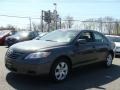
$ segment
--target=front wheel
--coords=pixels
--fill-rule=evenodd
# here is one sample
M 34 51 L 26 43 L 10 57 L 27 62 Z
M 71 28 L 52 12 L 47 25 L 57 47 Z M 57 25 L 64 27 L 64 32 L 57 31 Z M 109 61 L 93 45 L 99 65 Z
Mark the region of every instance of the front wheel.
M 108 54 L 106 58 L 105 65 L 107 67 L 108 67 L 112 66 L 113 58 L 111 54 Z
M 56 82 L 60 82 L 65 80 L 65 78 L 66 80 L 69 75 L 70 71 L 70 65 L 68 61 L 64 58 L 62 58 L 60 59 L 54 63 L 51 70 L 50 75 L 53 81 L 54 80 Z

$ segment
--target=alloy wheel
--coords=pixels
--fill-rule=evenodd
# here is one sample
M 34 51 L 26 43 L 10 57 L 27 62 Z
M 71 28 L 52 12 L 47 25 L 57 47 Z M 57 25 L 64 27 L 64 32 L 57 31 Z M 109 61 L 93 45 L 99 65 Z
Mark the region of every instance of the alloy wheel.
M 107 61 L 106 64 L 108 67 L 112 65 L 112 57 L 110 53 L 107 57 Z
M 65 79 L 68 74 L 68 64 L 65 62 L 62 62 L 58 63 L 58 64 L 55 69 L 55 77 L 57 80 L 61 80 L 60 81 Z

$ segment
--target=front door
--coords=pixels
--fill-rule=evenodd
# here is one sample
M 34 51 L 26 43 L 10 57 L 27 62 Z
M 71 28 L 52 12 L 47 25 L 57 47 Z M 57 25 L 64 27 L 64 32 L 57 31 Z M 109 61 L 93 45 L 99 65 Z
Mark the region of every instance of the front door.
M 80 64 L 78 65 L 85 64 L 95 62 L 97 60 L 96 53 L 96 49 L 94 44 L 94 40 L 92 32 L 87 31 L 83 31 L 83 33 L 82 31 L 78 39 L 85 39 L 86 42 L 84 43 L 79 43 L 79 45 L 76 45 L 75 48 L 75 64 Z

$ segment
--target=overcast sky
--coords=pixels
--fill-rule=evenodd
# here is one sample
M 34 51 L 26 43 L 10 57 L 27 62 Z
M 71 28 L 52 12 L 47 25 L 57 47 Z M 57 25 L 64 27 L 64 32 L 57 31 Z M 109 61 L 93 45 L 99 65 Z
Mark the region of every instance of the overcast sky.
M 83 19 L 93 18 L 97 18 L 102 17 L 109 16 L 120 19 L 120 0 L 0 0 L 0 15 L 20 16 L 25 16 L 38 18 L 40 17 L 41 13 L 41 10 L 51 10 L 51 12 L 54 8 L 54 7 L 53 3 L 57 3 L 57 8 L 58 12 L 62 18 L 69 15 L 74 17 L 74 19 L 85 20 Z M 27 27 L 25 26 L 29 25 L 29 21 L 30 20 L 26 19 L 8 18 L 0 16 L 0 25 L 4 25 L 11 24 L 21 27 Z M 39 23 L 40 21 L 39 19 L 37 20 L 33 20 L 33 22 Z

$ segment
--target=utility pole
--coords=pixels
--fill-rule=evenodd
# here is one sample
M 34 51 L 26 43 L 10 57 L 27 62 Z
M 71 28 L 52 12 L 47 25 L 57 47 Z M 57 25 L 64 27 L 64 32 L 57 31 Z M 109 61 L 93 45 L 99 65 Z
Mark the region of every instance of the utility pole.
M 55 8 L 54 10 L 55 16 L 55 26 L 57 30 L 57 5 L 58 4 L 54 3 L 53 4 Z
M 31 24 L 32 26 L 31 18 L 32 17 L 29 17 L 30 27 L 30 31 L 32 31 L 32 27 Z
M 102 28 L 103 28 L 103 24 L 101 20 L 100 22 L 100 26 L 99 29 L 100 27 L 100 32 L 103 33 Z
M 68 27 L 71 28 L 70 22 L 72 21 L 70 20 L 68 20 Z
M 41 18 L 41 31 L 43 32 L 44 31 L 43 28 L 43 13 L 44 11 L 42 9 Z
M 60 30 L 61 28 L 61 17 L 60 19 Z
M 49 14 L 48 17 L 49 15 L 48 20 L 48 31 L 49 33 L 50 29 L 51 17 L 50 18 L 51 14 L 50 16 L 51 13 L 49 9 L 48 14 Z
M 119 27 L 118 29 L 119 25 L 117 21 L 116 23 L 117 35 L 119 34 Z

